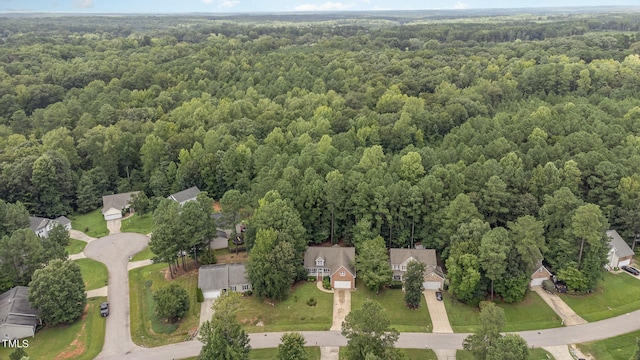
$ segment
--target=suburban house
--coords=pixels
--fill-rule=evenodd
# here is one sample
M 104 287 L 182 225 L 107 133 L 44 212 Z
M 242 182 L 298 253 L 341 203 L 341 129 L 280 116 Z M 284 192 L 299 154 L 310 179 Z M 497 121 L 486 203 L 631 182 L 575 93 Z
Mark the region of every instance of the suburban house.
M 30 229 L 36 233 L 40 237 L 48 237 L 50 231 L 57 225 L 63 226 L 65 229 L 70 230 L 71 228 L 71 220 L 70 220 L 64 216 L 61 216 L 55 219 L 50 219 L 39 217 L 29 217 L 30 225 Z
M 612 268 L 617 268 L 630 265 L 634 252 L 629 246 L 621 237 L 616 230 L 607 230 L 606 234 L 609 240 L 609 244 L 608 261 L 608 266 Z
M 344 247 L 334 246 L 332 247 L 309 247 L 306 251 L 304 257 L 304 266 L 309 276 L 315 276 L 319 280 L 326 276 L 330 277 L 331 287 L 335 289 L 355 289 L 355 280 L 356 276 L 355 263 L 355 248 L 351 247 Z
M 251 290 L 252 288 L 246 274 L 246 269 L 244 263 L 237 263 L 233 264 L 218 264 L 201 266 L 199 269 L 198 282 L 198 286 L 202 291 L 205 299 L 214 299 L 218 297 L 223 293 L 227 291 L 244 292 Z
M 27 337 L 35 335 L 36 327 L 41 323 L 39 317 L 39 311 L 32 308 L 28 300 L 29 287 L 17 286 L 0 295 L 0 339 L 5 340 L 21 339 Z
M 105 220 L 112 220 L 121 219 L 125 210 L 130 209 L 130 203 L 134 195 L 138 194 L 140 191 L 135 191 L 133 192 L 123 193 L 103 196 L 103 206 L 102 213 Z
M 532 274 L 531 277 L 530 286 L 542 286 L 544 280 L 549 280 L 552 278 L 553 274 L 543 265 L 541 261 L 540 261 L 536 269 Z
M 437 264 L 436 253 L 434 249 L 426 249 L 422 248 L 410 249 L 403 249 L 391 248 L 389 257 L 390 265 L 393 271 L 393 280 L 398 281 L 404 281 L 404 275 L 407 270 L 407 265 L 412 261 L 416 261 L 425 264 L 425 269 L 423 281 L 423 285 L 424 289 L 428 289 L 435 290 L 443 288 L 445 277 L 441 268 Z
M 197 196 L 201 191 L 197 188 L 199 187 L 194 186 L 194 187 L 189 188 L 168 196 L 167 198 L 174 201 L 179 203 L 181 205 L 185 204 L 187 202 L 192 201 L 196 201 Z

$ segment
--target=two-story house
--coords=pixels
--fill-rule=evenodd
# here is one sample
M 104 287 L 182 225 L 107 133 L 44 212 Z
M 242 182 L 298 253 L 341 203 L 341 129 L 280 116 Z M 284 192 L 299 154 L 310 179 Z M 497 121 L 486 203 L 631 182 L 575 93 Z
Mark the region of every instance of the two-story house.
M 332 247 L 309 247 L 305 253 L 304 260 L 304 266 L 309 276 L 315 276 L 319 280 L 326 276 L 330 276 L 331 286 L 335 289 L 355 289 L 355 280 L 356 276 L 355 263 L 355 248 L 351 247 L 342 247 L 334 246 Z
M 423 286 L 426 289 L 442 289 L 445 278 L 443 271 L 437 264 L 436 253 L 434 249 L 400 249 L 392 248 L 390 251 L 390 265 L 393 271 L 393 280 L 398 281 L 404 281 L 404 276 L 406 272 L 409 262 L 416 261 L 425 264 L 425 268 Z

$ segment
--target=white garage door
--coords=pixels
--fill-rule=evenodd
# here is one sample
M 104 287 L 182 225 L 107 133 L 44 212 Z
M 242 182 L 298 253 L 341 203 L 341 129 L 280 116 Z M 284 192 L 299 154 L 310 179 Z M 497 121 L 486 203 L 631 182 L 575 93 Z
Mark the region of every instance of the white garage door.
M 544 278 L 535 278 L 537 279 L 532 279 L 530 283 L 530 286 L 541 286 L 543 284 Z
M 425 290 L 436 290 L 440 289 L 441 283 L 439 282 L 427 281 L 422 283 Z
M 211 291 L 203 292 L 204 298 L 207 299 L 214 299 L 220 296 L 221 295 L 221 291 L 219 290 L 213 290 Z
M 628 260 L 621 261 L 618 263 L 618 267 L 627 266 L 631 265 L 630 264 L 630 259 L 626 259 Z
M 335 281 L 334 283 L 334 287 L 337 289 L 351 289 L 351 282 L 349 281 Z
M 104 214 L 105 220 L 113 220 L 122 218 L 122 215 L 120 214 Z

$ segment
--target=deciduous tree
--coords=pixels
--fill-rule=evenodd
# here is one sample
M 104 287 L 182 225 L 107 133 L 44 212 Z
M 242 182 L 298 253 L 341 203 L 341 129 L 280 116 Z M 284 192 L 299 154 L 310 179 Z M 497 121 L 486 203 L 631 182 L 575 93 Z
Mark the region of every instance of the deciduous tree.
M 236 312 L 239 305 L 239 293 L 235 292 L 227 292 L 218 297 L 213 305 L 213 315 L 211 320 L 207 321 L 200 327 L 199 338 L 203 345 L 199 355 L 198 359 L 203 360 L 207 360 L 214 359 L 219 360 L 248 360 L 251 347 L 249 343 L 249 338 L 242 326 L 238 321 L 236 317 Z
M 304 348 L 306 341 L 303 335 L 297 332 L 290 332 L 282 335 L 281 340 L 281 344 L 278 345 L 278 353 L 275 360 L 307 360 L 308 356 Z
M 425 266 L 423 263 L 416 261 L 411 261 L 407 266 L 407 270 L 404 277 L 405 303 L 410 309 L 415 309 L 419 308 L 422 296 L 424 276 Z
M 174 320 L 177 318 L 182 318 L 190 308 L 189 296 L 186 290 L 179 285 L 174 283 L 173 283 L 159 289 L 153 294 L 153 298 L 156 305 L 155 310 L 157 316 L 165 319 Z
M 389 283 L 392 277 L 392 271 L 388 262 L 388 255 L 384 240 L 379 236 L 373 239 L 370 239 L 364 242 L 359 252 L 356 262 L 359 275 L 367 288 L 378 293 L 382 285 Z

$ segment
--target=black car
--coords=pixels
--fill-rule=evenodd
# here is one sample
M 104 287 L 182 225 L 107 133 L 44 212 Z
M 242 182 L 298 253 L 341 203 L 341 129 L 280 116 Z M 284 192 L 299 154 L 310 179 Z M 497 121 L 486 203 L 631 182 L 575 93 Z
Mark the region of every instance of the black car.
M 100 306 L 100 313 L 102 317 L 105 317 L 109 315 L 109 306 L 108 302 L 103 302 Z
M 637 269 L 633 267 L 627 266 L 622 266 L 622 269 L 627 272 L 631 274 L 636 276 L 640 275 L 640 270 Z
M 443 299 L 442 292 L 438 291 L 436 291 L 435 296 L 436 294 L 436 298 L 438 301 L 442 301 Z

